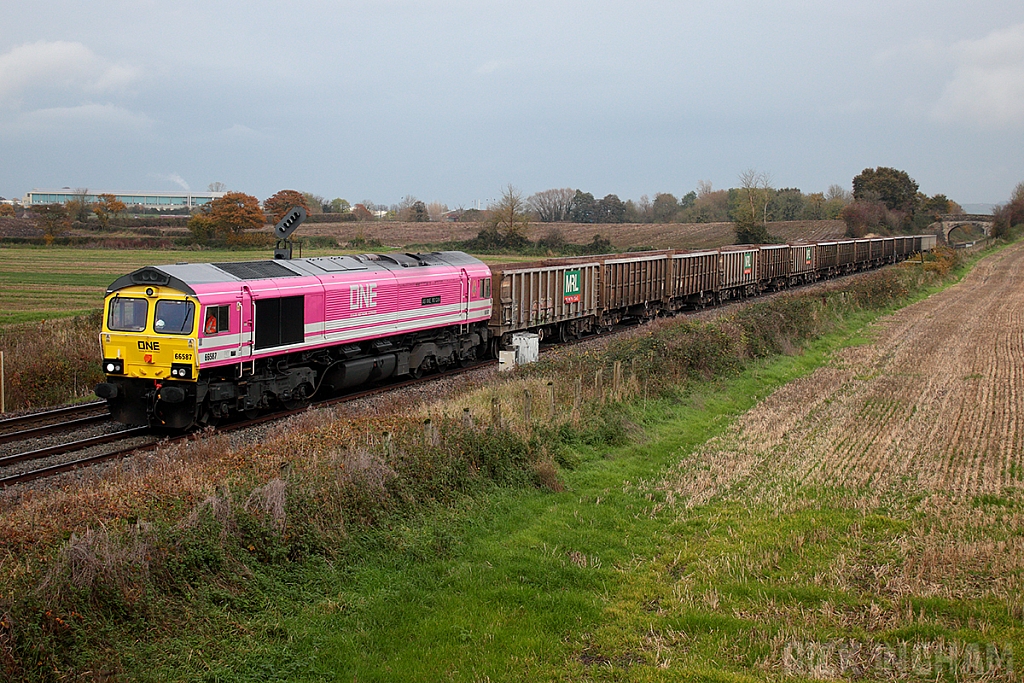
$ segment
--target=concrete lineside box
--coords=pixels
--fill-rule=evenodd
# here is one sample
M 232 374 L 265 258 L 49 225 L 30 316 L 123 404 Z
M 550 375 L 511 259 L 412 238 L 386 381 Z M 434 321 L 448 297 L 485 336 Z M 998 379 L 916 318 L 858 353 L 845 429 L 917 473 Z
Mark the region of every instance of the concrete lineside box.
M 522 365 L 535 362 L 539 359 L 539 338 L 537 334 L 533 333 L 515 333 L 512 338 L 512 346 L 515 351 L 515 361 L 517 365 Z
M 516 366 L 516 351 L 499 351 L 499 365 L 498 367 L 499 371 L 512 371 Z

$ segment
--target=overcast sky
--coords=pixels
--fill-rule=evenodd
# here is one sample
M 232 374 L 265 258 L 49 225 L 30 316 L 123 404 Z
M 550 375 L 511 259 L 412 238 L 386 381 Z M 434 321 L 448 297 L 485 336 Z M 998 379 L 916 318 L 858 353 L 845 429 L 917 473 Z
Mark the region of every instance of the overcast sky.
M 1024 175 L 1024 4 L 1020 0 L 843 2 L 722 0 L 694 2 L 655 1 L 523 2 L 404 0 L 237 2 L 75 0 L 39 3 L 7 0 L 0 23 L 0 196 L 19 197 L 32 188 L 70 187 L 103 190 L 205 190 L 214 180 L 263 199 L 283 188 L 390 205 L 406 195 L 466 207 L 495 198 L 509 182 L 527 194 L 554 187 L 571 187 L 624 199 L 670 191 L 680 197 L 704 179 L 720 189 L 738 185 L 738 174 L 750 168 L 770 173 L 776 186 L 823 192 L 833 182 L 849 188 L 852 177 L 866 167 L 891 166 L 907 171 L 927 194 L 943 193 L 962 203 L 1004 202 Z

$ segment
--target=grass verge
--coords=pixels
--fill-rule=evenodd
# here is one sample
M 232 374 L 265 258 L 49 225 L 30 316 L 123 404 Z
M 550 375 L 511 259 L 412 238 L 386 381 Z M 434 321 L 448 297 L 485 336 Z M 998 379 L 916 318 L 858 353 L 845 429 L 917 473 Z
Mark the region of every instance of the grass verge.
M 541 414 L 542 426 L 527 424 L 518 405 L 506 404 L 505 424 L 478 425 L 471 440 L 441 416 L 438 436 L 423 432 L 419 419 L 371 425 L 367 431 L 334 422 L 304 425 L 288 440 L 270 441 L 254 452 L 225 451 L 236 466 L 206 473 L 217 489 L 198 483 L 191 492 L 169 490 L 170 468 L 149 489 L 128 481 L 144 504 L 90 497 L 94 510 L 120 503 L 107 533 L 81 534 L 33 567 L 22 557 L 2 565 L 26 587 L 43 572 L 49 579 L 6 603 L 1 639 L 9 672 L 45 680 L 91 669 L 131 679 L 280 680 L 561 680 L 744 680 L 778 676 L 785 653 L 841 643 L 957 642 L 1002 647 L 1019 642 L 1011 605 L 976 599 L 896 601 L 871 587 L 824 581 L 841 557 L 884 559 L 903 522 L 882 510 L 862 511 L 826 506 L 786 512 L 721 499 L 681 511 L 670 507 L 653 482 L 775 388 L 820 366 L 834 349 L 864 340 L 866 325 L 895 300 L 904 300 L 933 280 L 904 280 L 880 273 L 844 290 L 754 305 L 721 322 L 674 322 L 613 345 L 607 353 L 557 358 L 523 373 L 500 389 L 483 387 L 440 412 L 495 394 L 515 395 L 540 377 L 556 377 L 556 404 L 571 405 L 573 378 L 593 377 L 617 360 L 639 358 L 612 397 L 612 384 L 588 386 L 580 409 L 567 419 Z M 191 453 L 192 472 L 217 461 L 217 452 Z M 387 430 L 394 439 L 372 444 L 365 436 Z M 7 528 L 5 548 L 21 543 Z M 799 355 L 773 356 L 787 345 Z M 73 509 L 82 499 L 68 497 L 62 503 Z

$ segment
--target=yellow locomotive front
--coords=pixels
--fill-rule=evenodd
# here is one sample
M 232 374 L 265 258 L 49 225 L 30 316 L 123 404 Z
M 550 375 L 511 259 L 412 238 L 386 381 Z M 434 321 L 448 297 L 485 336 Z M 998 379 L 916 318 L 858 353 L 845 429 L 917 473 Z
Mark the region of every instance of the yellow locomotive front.
M 162 426 L 179 429 L 192 425 L 195 418 L 198 367 L 196 354 L 198 331 L 195 323 L 198 305 L 196 298 L 166 285 L 154 284 L 134 284 L 114 290 L 105 299 L 103 328 L 100 337 L 106 382 L 96 386 L 96 394 L 107 400 L 113 419 L 126 424 Z

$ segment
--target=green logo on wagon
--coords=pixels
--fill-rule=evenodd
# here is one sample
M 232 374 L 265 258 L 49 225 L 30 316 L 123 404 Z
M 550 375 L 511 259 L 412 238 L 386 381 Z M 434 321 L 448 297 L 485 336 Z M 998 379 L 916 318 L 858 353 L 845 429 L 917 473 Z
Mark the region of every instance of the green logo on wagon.
M 563 289 L 564 303 L 576 303 L 580 302 L 581 296 L 581 271 L 578 269 L 565 271 L 564 276 L 564 285 Z

